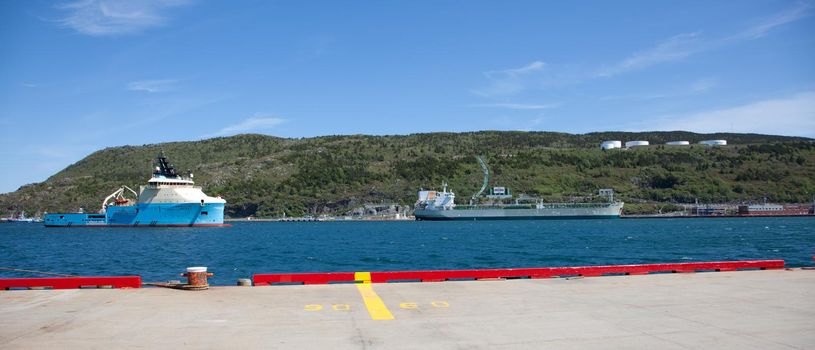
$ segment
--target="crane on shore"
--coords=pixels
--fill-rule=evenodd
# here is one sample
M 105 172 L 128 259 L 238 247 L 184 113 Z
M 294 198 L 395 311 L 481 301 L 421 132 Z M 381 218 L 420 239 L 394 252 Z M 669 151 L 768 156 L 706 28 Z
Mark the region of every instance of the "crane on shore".
M 490 177 L 489 169 L 486 163 L 483 159 L 483 156 L 477 155 L 476 154 L 476 158 L 483 172 L 483 182 L 481 187 L 477 193 L 473 194 L 470 201 L 470 205 L 474 205 L 475 202 L 487 188 L 489 181 L 489 175 Z

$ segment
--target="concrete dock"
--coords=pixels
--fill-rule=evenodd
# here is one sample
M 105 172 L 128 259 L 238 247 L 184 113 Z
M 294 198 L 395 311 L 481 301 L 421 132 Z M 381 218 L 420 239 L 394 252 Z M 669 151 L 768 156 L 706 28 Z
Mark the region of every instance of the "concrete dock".
M 210 348 L 388 349 L 575 349 L 598 348 L 654 349 L 815 349 L 815 270 L 788 269 L 779 270 L 542 279 L 424 283 L 346 284 L 294 286 L 220 287 L 194 292 L 159 288 L 22 291 L 0 291 L 0 349 L 83 348 L 145 348 L 149 349 Z

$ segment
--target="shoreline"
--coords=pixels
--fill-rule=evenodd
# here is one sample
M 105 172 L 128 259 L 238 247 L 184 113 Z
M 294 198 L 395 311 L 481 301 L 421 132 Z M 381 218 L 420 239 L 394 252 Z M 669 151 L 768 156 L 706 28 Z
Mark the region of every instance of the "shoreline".
M 355 218 L 333 217 L 325 218 L 288 218 L 284 219 L 278 218 L 226 218 L 223 222 L 319 222 L 397 222 L 416 221 L 414 217 L 397 218 Z M 815 214 L 797 215 L 793 214 L 779 215 L 767 215 L 763 214 L 743 215 L 676 215 L 654 214 L 634 214 L 630 215 L 621 215 L 619 219 L 708 219 L 741 218 L 796 217 L 815 217 Z M 501 221 L 497 220 L 483 219 L 485 220 L 473 220 L 476 221 Z

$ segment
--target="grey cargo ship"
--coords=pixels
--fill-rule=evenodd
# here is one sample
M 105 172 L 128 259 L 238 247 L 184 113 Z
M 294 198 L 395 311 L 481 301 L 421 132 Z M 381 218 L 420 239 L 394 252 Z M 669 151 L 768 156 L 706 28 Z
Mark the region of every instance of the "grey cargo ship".
M 498 220 L 521 219 L 600 219 L 619 218 L 624 204 L 623 202 L 589 203 L 546 203 L 538 202 L 529 204 L 463 205 L 454 204 L 455 194 L 444 186 L 443 191 L 419 191 L 419 198 L 415 206 L 414 215 L 417 220 Z
M 607 219 L 620 217 L 624 202 L 614 201 L 612 189 L 600 189 L 600 196 L 608 198 L 608 202 L 566 203 L 545 203 L 536 199 L 533 203 L 524 203 L 520 200 L 516 200 L 514 204 L 476 204 L 489 183 L 489 170 L 480 156 L 476 157 L 484 172 L 484 182 L 479 192 L 473 195 L 469 205 L 456 205 L 455 200 L 455 192 L 448 191 L 447 184 L 443 184 L 443 191 L 434 191 L 422 190 L 418 192 L 418 199 L 415 204 L 414 215 L 417 220 L 494 220 L 527 219 Z M 494 199 L 506 199 L 512 197 L 507 189 L 503 187 L 494 187 L 486 197 Z

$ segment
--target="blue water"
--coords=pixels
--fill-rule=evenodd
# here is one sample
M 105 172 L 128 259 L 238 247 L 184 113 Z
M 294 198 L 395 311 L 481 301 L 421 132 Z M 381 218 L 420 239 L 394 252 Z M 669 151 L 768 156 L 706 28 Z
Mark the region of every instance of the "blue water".
M 141 275 L 144 281 L 164 281 L 181 278 L 177 275 L 189 266 L 207 266 L 215 275 L 209 282 L 219 285 L 233 285 L 238 278 L 249 278 L 254 273 L 496 268 L 594 265 L 765 259 L 785 259 L 788 266 L 812 266 L 815 253 L 815 217 L 792 218 L 667 219 L 564 221 L 386 222 L 235 223 L 232 228 L 45 228 L 38 224 L 0 224 L 0 266 L 79 275 Z M 0 270 L 0 277 L 38 277 L 32 274 Z

